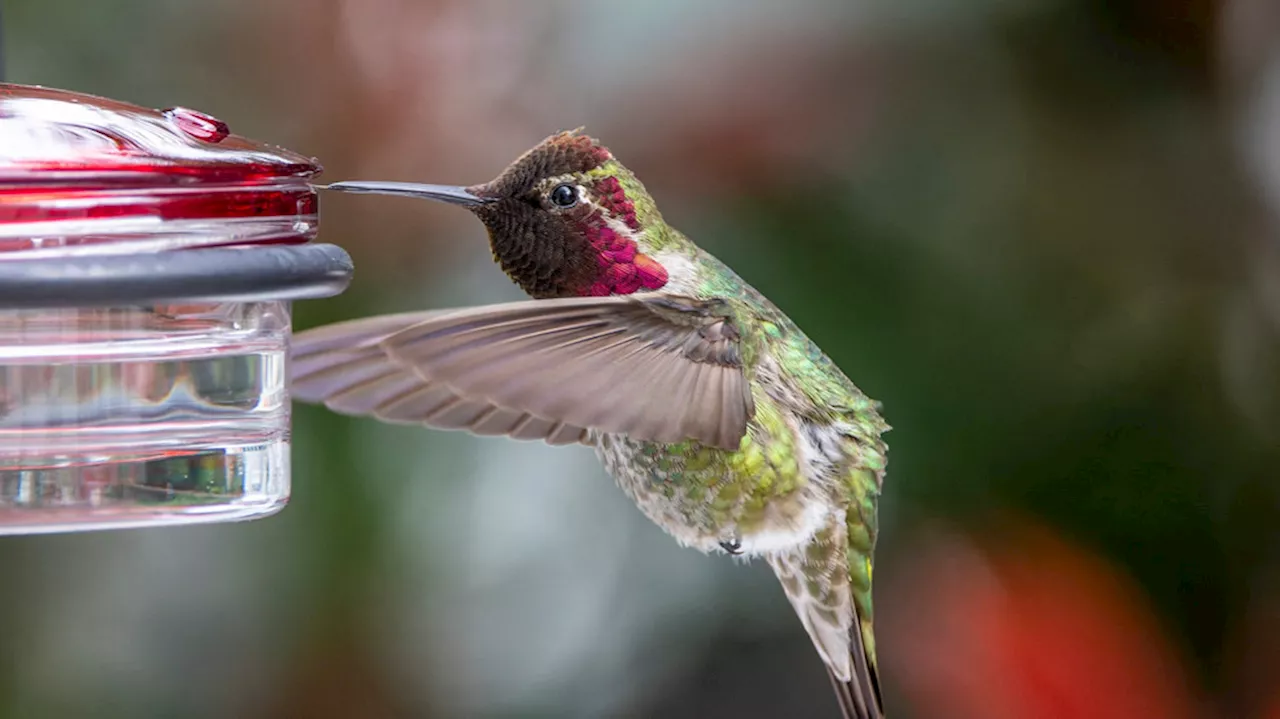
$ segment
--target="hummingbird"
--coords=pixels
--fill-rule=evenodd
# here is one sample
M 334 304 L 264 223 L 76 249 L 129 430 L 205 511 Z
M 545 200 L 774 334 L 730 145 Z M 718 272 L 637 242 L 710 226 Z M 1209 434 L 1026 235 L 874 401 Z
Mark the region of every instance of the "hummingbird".
M 294 397 L 346 415 L 560 445 L 588 444 L 621 489 L 649 519 L 687 548 L 763 560 L 773 569 L 832 680 L 842 713 L 849 719 L 884 717 L 873 630 L 872 567 L 878 527 L 877 505 L 888 460 L 880 403 L 868 398 L 786 314 L 719 260 L 665 222 L 646 187 L 605 146 L 579 129 L 550 136 L 520 156 L 490 182 L 466 187 L 393 182 L 341 181 L 322 189 L 423 198 L 465 207 L 485 225 L 496 264 L 531 298 L 525 301 L 357 319 L 299 332 L 291 343 L 291 384 Z

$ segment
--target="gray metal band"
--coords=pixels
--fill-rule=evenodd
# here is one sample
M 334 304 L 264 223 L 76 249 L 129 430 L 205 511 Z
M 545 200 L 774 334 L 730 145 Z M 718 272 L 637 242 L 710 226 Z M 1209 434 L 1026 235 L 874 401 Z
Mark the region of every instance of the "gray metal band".
M 0 260 L 0 309 L 53 308 L 130 305 L 153 302 L 298 300 L 334 296 L 346 290 L 355 269 L 347 252 L 332 244 L 306 244 L 171 251 L 129 255 L 112 255 Z

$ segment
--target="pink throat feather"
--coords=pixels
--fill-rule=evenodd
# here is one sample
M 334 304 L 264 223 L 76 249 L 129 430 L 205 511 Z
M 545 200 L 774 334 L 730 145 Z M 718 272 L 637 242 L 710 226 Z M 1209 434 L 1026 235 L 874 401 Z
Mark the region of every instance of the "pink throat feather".
M 596 280 L 578 293 L 584 296 L 605 296 L 613 294 L 629 294 L 642 290 L 657 290 L 668 282 L 668 273 L 660 263 L 639 251 L 635 241 L 611 228 L 605 220 L 605 213 L 619 219 L 631 230 L 639 232 L 640 228 L 633 203 L 626 199 L 625 192 L 616 178 L 608 177 L 597 181 L 592 188 L 602 208 L 586 218 L 583 230 L 595 254 L 599 273 Z

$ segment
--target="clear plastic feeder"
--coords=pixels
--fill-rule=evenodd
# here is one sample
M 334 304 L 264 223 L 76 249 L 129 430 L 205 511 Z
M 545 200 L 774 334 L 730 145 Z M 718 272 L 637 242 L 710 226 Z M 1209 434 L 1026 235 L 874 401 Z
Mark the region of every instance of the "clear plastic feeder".
M 59 90 L 0 84 L 0 535 L 241 520 L 269 515 L 282 508 L 289 498 L 290 405 L 286 369 L 291 300 L 338 295 L 351 280 L 350 259 L 336 246 L 310 243 L 318 229 L 317 197 L 309 182 L 321 169 L 311 159 L 234 136 L 214 117 L 181 108 L 158 111 Z

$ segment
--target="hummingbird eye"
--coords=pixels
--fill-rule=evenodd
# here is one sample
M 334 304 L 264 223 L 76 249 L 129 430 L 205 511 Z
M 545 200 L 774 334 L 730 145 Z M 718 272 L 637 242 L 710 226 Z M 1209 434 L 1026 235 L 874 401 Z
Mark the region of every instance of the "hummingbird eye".
M 561 208 L 568 208 L 574 206 L 578 200 L 578 194 L 576 188 L 568 184 L 560 184 L 554 188 L 550 194 L 550 199 L 553 204 Z

